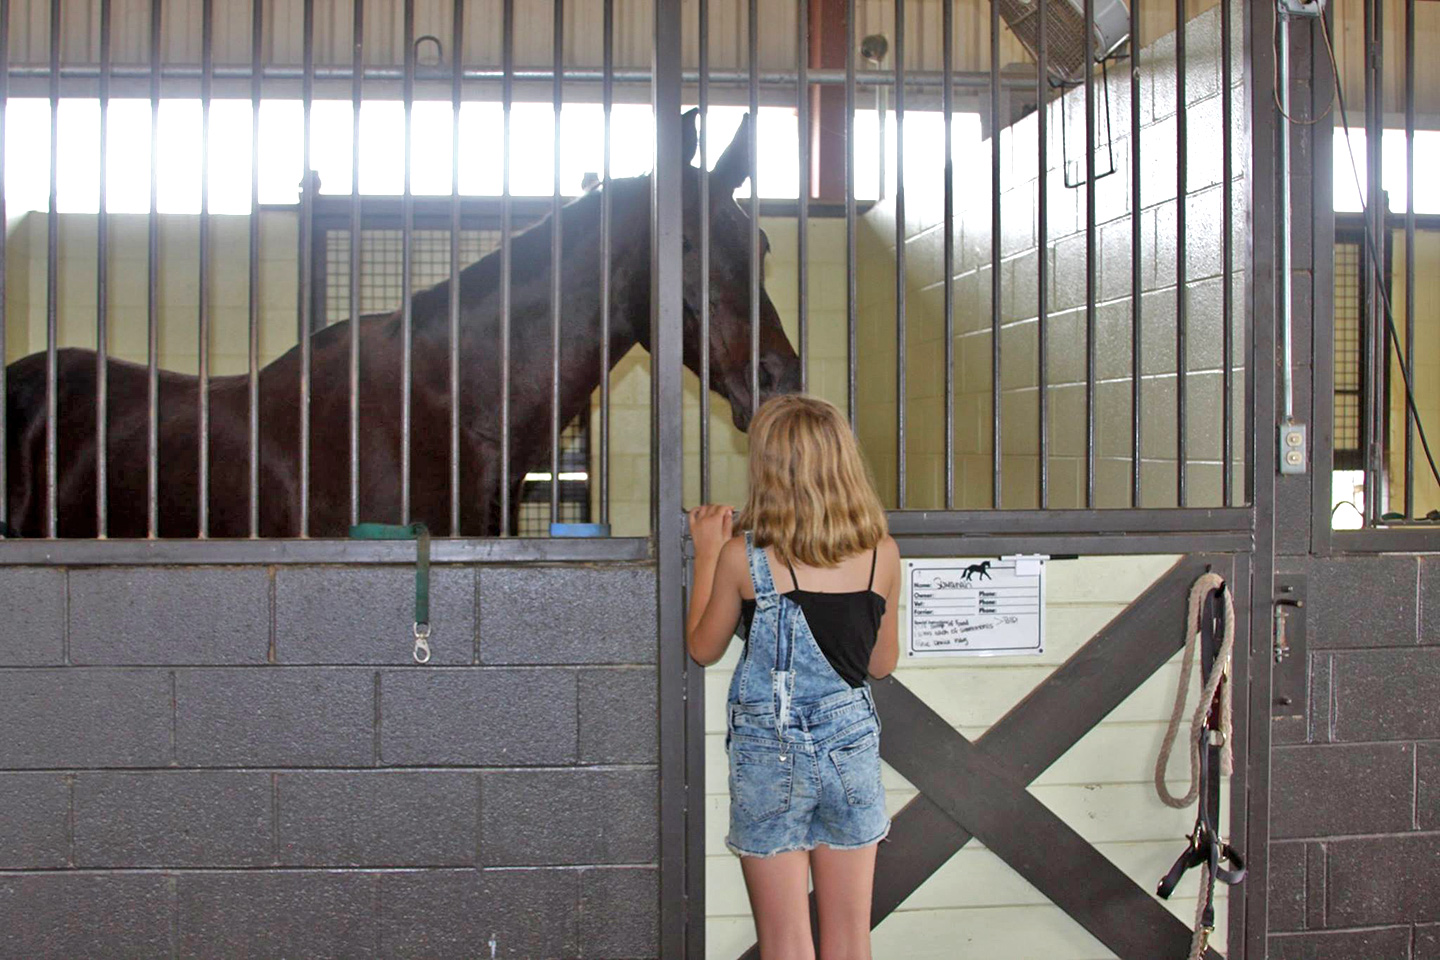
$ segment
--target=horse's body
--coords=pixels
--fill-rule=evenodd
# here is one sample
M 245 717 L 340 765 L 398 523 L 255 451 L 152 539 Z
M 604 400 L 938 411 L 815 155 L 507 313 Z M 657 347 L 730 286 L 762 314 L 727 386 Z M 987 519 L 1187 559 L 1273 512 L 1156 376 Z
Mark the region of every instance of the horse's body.
M 460 532 L 468 536 L 500 533 L 500 255 L 496 251 L 460 274 Z M 550 218 L 512 241 L 509 477 L 513 512 L 526 471 L 549 468 L 551 395 Z M 449 281 L 412 297 L 411 516 L 440 534 L 450 533 Z M 711 377 L 743 429 L 750 416 L 747 221 L 728 195 L 743 178 L 746 124 L 711 176 Z M 401 514 L 402 322 L 399 312 L 360 318 L 359 515 L 364 520 L 399 521 Z M 601 379 L 600 191 L 596 189 L 562 209 L 560 422 L 566 424 L 580 413 Z M 311 336 L 309 535 L 343 536 L 350 520 L 350 328 L 347 320 Z M 300 534 L 299 418 L 301 353 L 298 345 L 259 371 L 259 534 L 270 538 Z M 96 353 L 86 349 L 59 350 L 57 441 L 58 536 L 93 537 L 97 532 Z M 108 536 L 141 537 L 147 534 L 148 372 L 142 365 L 108 360 Z M 636 344 L 648 347 L 650 327 L 649 177 L 612 181 L 612 252 L 609 358 L 612 365 Z M 36 353 L 9 367 L 7 397 L 8 524 L 13 535 L 45 536 L 45 355 Z M 198 534 L 199 386 L 195 376 L 162 371 L 159 378 L 158 536 L 189 537 Z M 239 374 L 210 379 L 209 536 L 236 537 L 249 535 L 250 377 Z M 762 291 L 761 396 L 799 388 L 798 361 Z M 686 256 L 685 359 L 692 370 L 698 368 L 698 261 Z M 699 232 L 698 171 L 686 166 L 686 234 Z

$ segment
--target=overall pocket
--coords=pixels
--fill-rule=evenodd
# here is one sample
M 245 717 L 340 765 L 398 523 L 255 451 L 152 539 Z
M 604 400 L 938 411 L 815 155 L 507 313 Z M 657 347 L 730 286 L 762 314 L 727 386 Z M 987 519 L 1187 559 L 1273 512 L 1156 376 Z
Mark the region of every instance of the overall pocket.
M 730 747 L 730 793 L 732 803 L 750 820 L 765 820 L 785 812 L 790 806 L 794 764 L 793 754 L 781 762 L 777 748 L 763 748 L 736 740 Z
M 867 730 L 861 737 L 854 741 L 830 751 L 829 756 L 836 769 L 849 803 L 855 806 L 873 805 L 883 797 L 883 789 L 878 741 L 878 733 L 874 730 Z

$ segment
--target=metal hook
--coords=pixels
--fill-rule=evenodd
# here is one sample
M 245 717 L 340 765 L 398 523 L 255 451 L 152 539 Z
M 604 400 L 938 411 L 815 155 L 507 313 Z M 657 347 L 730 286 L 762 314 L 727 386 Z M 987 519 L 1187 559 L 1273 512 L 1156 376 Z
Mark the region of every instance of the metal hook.
M 422 35 L 414 40 L 415 61 L 417 65 L 426 66 L 440 66 L 444 61 L 444 49 L 443 44 L 439 38 L 433 35 Z M 428 42 L 433 44 L 435 49 L 435 59 L 431 62 L 423 61 L 420 54 L 421 45 Z

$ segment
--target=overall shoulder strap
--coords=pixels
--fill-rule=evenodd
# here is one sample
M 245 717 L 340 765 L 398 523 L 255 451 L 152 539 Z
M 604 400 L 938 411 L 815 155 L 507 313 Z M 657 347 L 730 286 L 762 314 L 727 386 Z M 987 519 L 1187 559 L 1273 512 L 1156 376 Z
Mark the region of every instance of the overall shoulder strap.
M 757 605 L 764 606 L 776 596 L 776 592 L 766 556 L 763 548 L 757 548 L 754 543 L 752 531 L 747 530 L 744 535 L 750 572 L 756 596 Z
M 871 566 L 869 583 L 866 590 L 873 589 L 874 576 L 876 565 L 876 560 L 878 556 L 878 544 L 872 551 L 872 566 Z

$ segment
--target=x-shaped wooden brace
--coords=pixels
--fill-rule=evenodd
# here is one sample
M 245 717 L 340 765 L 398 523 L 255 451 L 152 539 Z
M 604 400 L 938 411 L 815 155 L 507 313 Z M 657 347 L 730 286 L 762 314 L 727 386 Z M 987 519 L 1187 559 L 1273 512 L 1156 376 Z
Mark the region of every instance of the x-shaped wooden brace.
M 880 922 L 975 836 L 987 847 L 1118 956 L 1127 960 L 1178 960 L 1188 955 L 1191 932 L 1180 920 L 1026 790 L 1028 786 L 1175 654 L 1182 647 L 1189 589 L 1208 565 L 1231 580 L 1233 564 L 1230 557 L 1193 555 L 1182 559 L 976 741 L 971 742 L 893 677 L 872 684 L 887 732 L 881 736 L 882 757 L 920 791 L 894 818 L 892 830 L 877 859 L 872 923 Z M 741 956 L 758 960 L 758 944 Z M 815 899 L 811 894 L 812 923 L 818 928 Z M 1212 948 L 1206 960 L 1223 960 Z

